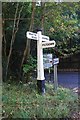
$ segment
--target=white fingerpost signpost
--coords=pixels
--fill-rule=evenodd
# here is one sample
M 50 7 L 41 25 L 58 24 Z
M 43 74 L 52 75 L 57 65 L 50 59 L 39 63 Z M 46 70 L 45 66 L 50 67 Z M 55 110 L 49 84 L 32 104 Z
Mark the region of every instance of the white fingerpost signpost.
M 53 40 L 54 41 L 49 41 L 49 37 L 47 36 L 42 35 L 41 31 L 36 32 L 38 33 L 29 32 L 28 30 L 26 37 L 27 35 L 27 38 L 35 40 L 37 40 L 37 82 L 38 92 L 44 94 L 45 92 L 45 81 L 44 72 L 43 57 L 43 48 L 55 47 L 55 41 Z
M 41 31 L 39 31 L 38 33 L 37 31 L 38 36 L 37 47 L 37 81 L 38 91 L 44 94 L 45 92 L 45 82 L 44 73 L 43 60 L 43 55 L 42 42 L 42 38 Z

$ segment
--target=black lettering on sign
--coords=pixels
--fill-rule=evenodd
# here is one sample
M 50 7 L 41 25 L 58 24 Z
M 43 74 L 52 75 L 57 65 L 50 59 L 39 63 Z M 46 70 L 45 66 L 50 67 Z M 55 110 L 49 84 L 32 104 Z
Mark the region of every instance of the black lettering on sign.
M 32 38 L 36 39 L 35 35 L 34 37 L 33 35 Z
M 42 39 L 48 40 L 48 38 L 42 37 Z
M 29 33 L 29 35 L 33 35 L 36 36 L 36 34 Z
M 31 33 L 29 33 L 29 35 L 34 35 Z
M 45 43 L 47 44 L 42 44 L 42 46 L 53 45 L 55 44 L 52 43 Z

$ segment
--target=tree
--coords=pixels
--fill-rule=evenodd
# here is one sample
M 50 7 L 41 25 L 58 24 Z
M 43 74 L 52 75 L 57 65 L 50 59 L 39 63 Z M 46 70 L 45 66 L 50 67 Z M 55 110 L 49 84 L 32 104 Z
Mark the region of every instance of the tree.
M 50 35 L 50 38 L 55 40 L 57 44 L 57 46 L 56 46 L 58 50 L 60 56 L 64 57 L 68 57 L 74 53 L 74 52 L 78 52 L 79 47 L 78 42 L 79 44 L 79 35 L 78 33 L 79 29 L 78 24 L 79 26 L 78 22 L 79 18 L 77 20 L 77 16 L 76 12 L 79 8 L 79 7 L 78 3 L 46 3 L 45 13 L 45 17 L 46 21 L 45 22 L 45 35 L 46 33 L 49 37 Z
M 11 66 L 15 67 L 13 63 L 17 64 L 18 62 L 19 71 L 18 69 L 19 76 L 20 76 L 23 64 L 24 63 L 26 63 L 26 61 L 31 53 L 32 54 L 33 47 L 32 42 L 30 44 L 30 40 L 26 39 L 26 37 L 25 33 L 28 31 L 36 31 L 36 28 L 42 28 L 42 33 L 49 36 L 51 40 L 55 40 L 57 44 L 56 45 L 55 53 L 57 52 L 59 57 L 64 57 L 62 58 L 68 57 L 71 55 L 80 51 L 80 48 L 79 43 L 80 45 L 79 38 L 80 34 L 79 27 L 80 27 L 79 20 L 80 22 L 79 11 L 80 5 L 77 3 L 51 3 L 43 2 L 41 3 L 41 7 L 36 7 L 36 3 L 33 1 L 34 2 L 20 3 L 14 3 L 16 2 L 10 3 L 3 3 L 3 45 L 3 50 L 4 52 L 3 57 L 7 58 L 7 63 L 6 61 L 7 66 L 6 71 L 6 76 L 8 72 L 9 74 L 9 68 L 12 70 L 10 67 Z M 33 48 L 36 48 L 36 44 L 34 45 L 35 47 Z M 53 52 L 54 52 L 52 48 L 51 50 Z M 19 55 L 21 55 L 20 58 L 19 57 Z M 22 37 L 23 35 L 24 37 L 24 38 Z M 20 45 L 21 42 L 21 47 Z M 19 49 L 22 48 L 21 50 Z M 14 71 L 15 73 L 15 68 Z M 17 74 L 17 69 L 16 72 Z M 24 44 L 23 42 L 24 40 Z
M 0 81 L 1 79 L 0 86 L 2 83 L 2 17 L 1 19 L 2 16 L 0 14 Z M 0 3 L 1 11 L 2 13 L 2 5 Z M 0 88 L 1 90 L 1 85 Z
M 23 9 L 23 3 L 20 10 L 19 9 L 19 3 L 17 3 L 15 12 L 14 21 L 13 25 L 12 36 L 10 44 L 10 48 L 7 60 L 6 71 L 6 77 L 7 79 L 8 68 L 9 64 L 12 51 L 13 45 L 15 40 L 16 32 L 17 34 L 19 24 L 20 18 L 21 13 Z M 4 38 L 5 40 L 5 36 L 4 34 Z M 18 13 L 18 11 L 19 11 L 19 12 Z M 18 20 L 17 21 L 17 19 L 18 19 Z M 5 45 L 6 45 L 6 44 L 5 43 Z
M 20 19 L 20 16 L 23 8 L 23 4 L 20 10 L 19 9 L 19 14 L 18 11 L 19 3 L 17 3 L 15 14 L 14 21 L 13 29 L 12 33 L 12 37 L 10 45 L 10 49 L 7 62 L 6 71 L 6 76 L 7 78 L 8 69 L 10 58 L 12 51 L 12 47 L 14 43 L 16 34 L 18 30 L 19 23 Z M 18 13 L 18 19 L 16 23 L 16 21 L 17 15 Z
M 20 69 L 20 73 L 21 75 L 21 71 L 25 58 L 27 58 L 28 59 L 30 55 L 30 40 L 27 39 L 26 44 L 25 50 L 24 51 L 22 60 Z M 36 5 L 36 2 L 33 1 L 32 4 L 32 11 L 31 20 L 30 24 L 29 31 L 33 31 L 34 21 L 34 17 Z

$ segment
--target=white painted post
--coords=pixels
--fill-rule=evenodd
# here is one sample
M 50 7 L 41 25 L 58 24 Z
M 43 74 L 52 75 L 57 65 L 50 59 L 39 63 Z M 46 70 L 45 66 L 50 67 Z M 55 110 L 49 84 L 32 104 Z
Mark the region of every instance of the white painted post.
M 57 64 L 54 64 L 54 90 L 56 91 L 58 87 L 57 74 Z
M 42 46 L 42 36 L 41 31 L 39 31 L 37 32 L 38 36 L 37 47 L 37 81 L 38 91 L 43 94 L 45 93 L 45 82 L 44 73 L 43 60 L 43 50 L 41 44 Z

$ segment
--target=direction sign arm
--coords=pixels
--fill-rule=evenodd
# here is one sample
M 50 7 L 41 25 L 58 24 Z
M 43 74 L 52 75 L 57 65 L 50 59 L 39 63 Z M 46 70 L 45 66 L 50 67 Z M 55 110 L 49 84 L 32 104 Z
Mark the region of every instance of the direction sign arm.
M 55 47 L 56 43 L 54 40 L 52 41 L 42 42 L 42 48 L 46 48 Z

